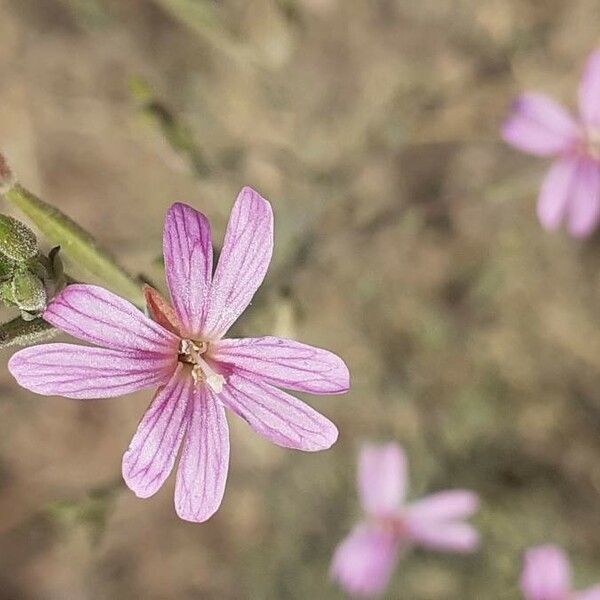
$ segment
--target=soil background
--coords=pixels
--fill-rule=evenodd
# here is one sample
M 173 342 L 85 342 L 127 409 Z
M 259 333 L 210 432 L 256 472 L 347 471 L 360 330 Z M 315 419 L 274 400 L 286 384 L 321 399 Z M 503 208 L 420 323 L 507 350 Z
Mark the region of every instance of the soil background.
M 173 477 L 155 497 L 142 502 L 120 484 L 121 457 L 152 394 L 85 402 L 39 397 L 20 389 L 4 368 L 0 381 L 0 599 L 12 600 L 215 599 L 336 599 L 345 597 L 328 579 L 329 557 L 360 513 L 355 491 L 355 459 L 361 442 L 396 440 L 409 452 L 412 497 L 447 487 L 470 487 L 482 494 L 482 509 L 475 520 L 484 540 L 480 553 L 466 557 L 414 552 L 401 562 L 386 598 L 410 600 L 516 599 L 523 550 L 550 541 L 564 545 L 573 560 L 578 587 L 600 580 L 600 238 L 581 242 L 542 231 L 535 218 L 535 199 L 547 162 L 519 154 L 501 142 L 498 129 L 514 97 L 522 89 L 538 89 L 573 107 L 582 63 L 597 44 L 600 4 L 593 0 L 227 0 L 0 0 L 0 145 L 23 183 L 76 219 L 128 266 L 162 285 L 161 240 L 164 212 L 173 201 L 187 201 L 210 217 L 218 249 L 233 200 L 242 185 L 252 185 L 274 204 L 276 241 L 273 265 L 251 308 L 235 326 L 235 335 L 284 335 L 331 349 L 347 359 L 354 382 L 348 395 L 307 399 L 339 425 L 340 440 L 329 452 L 300 454 L 269 445 L 231 414 L 231 468 L 223 507 L 209 522 L 198 526 L 178 520 L 173 507 Z

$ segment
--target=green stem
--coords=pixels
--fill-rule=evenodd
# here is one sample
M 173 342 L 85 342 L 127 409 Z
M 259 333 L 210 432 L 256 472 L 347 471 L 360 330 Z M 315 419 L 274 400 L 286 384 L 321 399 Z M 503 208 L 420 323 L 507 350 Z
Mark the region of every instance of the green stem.
M 47 340 L 57 333 L 57 330 L 49 323 L 40 318 L 29 321 L 25 321 L 20 317 L 18 317 L 0 326 L 0 349 L 16 346 L 26 346 L 39 343 Z
M 20 184 L 16 183 L 6 190 L 4 195 L 7 200 L 24 212 L 40 231 L 53 243 L 60 246 L 62 250 L 70 259 L 96 277 L 117 293 L 127 298 L 140 307 L 144 305 L 144 299 L 141 287 L 134 277 L 118 264 L 108 251 L 102 248 L 93 237 L 69 217 L 56 208 L 48 204 L 24 188 Z

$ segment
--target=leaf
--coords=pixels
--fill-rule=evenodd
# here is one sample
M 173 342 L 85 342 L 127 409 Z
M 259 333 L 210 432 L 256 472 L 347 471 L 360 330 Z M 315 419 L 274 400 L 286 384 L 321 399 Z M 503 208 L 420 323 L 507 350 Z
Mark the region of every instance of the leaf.
M 144 298 L 141 286 L 128 272 L 119 265 L 109 252 L 102 248 L 92 236 L 70 218 L 58 209 L 48 204 L 18 184 L 15 184 L 5 192 L 5 198 L 24 212 L 40 231 L 53 243 L 60 246 L 63 252 L 74 262 L 102 281 L 108 287 L 120 295 L 124 296 L 140 307 L 144 305 Z

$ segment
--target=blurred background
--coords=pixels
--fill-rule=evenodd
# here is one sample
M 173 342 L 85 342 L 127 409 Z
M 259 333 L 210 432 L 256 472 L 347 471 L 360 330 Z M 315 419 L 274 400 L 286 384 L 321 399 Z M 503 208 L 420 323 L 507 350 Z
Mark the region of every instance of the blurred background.
M 154 497 L 143 502 L 119 485 L 121 457 L 152 394 L 89 402 L 37 397 L 18 388 L 5 369 L 0 379 L 0 599 L 36 599 L 340 599 L 345 596 L 326 577 L 331 553 L 360 513 L 355 491 L 355 457 L 362 441 L 397 440 L 408 450 L 412 497 L 447 487 L 471 487 L 481 494 L 484 506 L 475 520 L 485 543 L 472 558 L 414 552 L 398 568 L 387 598 L 412 600 L 517 599 L 522 550 L 548 541 L 564 544 L 576 566 L 576 583 L 582 587 L 598 580 L 600 571 L 600 239 L 579 242 L 542 232 L 535 218 L 535 197 L 546 164 L 505 147 L 497 131 L 512 99 L 522 88 L 538 89 L 572 105 L 583 60 L 598 42 L 599 4 L 594 0 L 295 0 L 0 0 L 0 145 L 22 182 L 91 231 L 131 269 L 161 283 L 161 232 L 165 210 L 174 201 L 188 202 L 209 216 L 219 245 L 231 205 L 242 184 L 252 185 L 273 203 L 276 219 L 276 254 L 265 284 L 234 332 L 239 335 L 280 334 L 334 350 L 345 358 L 354 377 L 349 395 L 308 400 L 340 426 L 340 440 L 330 451 L 314 455 L 290 452 L 268 444 L 233 417 L 231 470 L 223 507 L 206 525 L 179 521 L 172 506 L 173 479 Z

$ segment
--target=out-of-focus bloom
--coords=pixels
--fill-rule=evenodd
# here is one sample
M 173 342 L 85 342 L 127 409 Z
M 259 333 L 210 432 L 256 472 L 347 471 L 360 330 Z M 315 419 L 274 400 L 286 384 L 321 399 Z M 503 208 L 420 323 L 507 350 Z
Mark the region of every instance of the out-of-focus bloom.
M 123 459 L 123 476 L 128 486 L 140 497 L 146 498 L 157 492 L 172 470 L 181 446 L 181 455 L 176 479 L 175 506 L 180 518 L 197 522 L 205 521 L 219 508 L 224 492 L 229 460 L 229 442 L 225 406 L 247 421 L 254 430 L 280 446 L 309 451 L 327 449 L 338 439 L 336 426 L 316 411 L 279 388 L 319 394 L 339 394 L 349 389 L 349 374 L 345 363 L 333 353 L 282 338 L 221 339 L 248 305 L 267 272 L 273 249 L 273 218 L 270 204 L 251 188 L 243 188 L 233 208 L 220 258 L 213 276 L 212 237 L 209 223 L 205 216 L 185 204 L 174 204 L 167 214 L 164 233 L 164 252 L 167 279 L 173 307 L 151 287 L 146 289 L 147 302 L 153 321 L 126 301 L 101 288 L 90 285 L 70 285 L 51 302 L 43 315 L 45 320 L 77 338 L 101 347 L 57 343 L 31 347 L 14 354 L 9 363 L 9 369 L 23 387 L 43 395 L 59 395 L 82 399 L 116 396 L 158 386 L 157 392 Z
M 568 559 L 562 549 L 553 545 L 545 545 L 530 549 L 525 555 L 523 572 L 521 578 L 521 588 L 526 600 L 600 600 L 600 584 L 584 591 L 576 592 L 571 588 L 571 569 Z
M 359 460 L 358 477 L 359 494 L 365 518 L 337 548 L 332 561 L 331 574 L 350 594 L 362 597 L 375 597 L 381 595 L 387 587 L 392 573 L 401 554 L 413 544 L 432 550 L 465 553 L 475 551 L 479 542 L 478 532 L 464 520 L 477 510 L 479 503 L 478 495 L 469 490 L 449 490 L 433 494 L 411 504 L 404 504 L 407 488 L 407 460 L 402 448 L 393 442 L 380 446 L 367 445 L 362 449 Z
M 514 102 L 510 115 L 503 125 L 502 132 L 505 141 L 524 152 L 540 156 L 548 156 L 556 158 L 542 185 L 538 200 L 537 213 L 542 226 L 549 230 L 557 230 L 562 222 L 566 222 L 569 232 L 575 237 L 585 237 L 592 233 L 600 221 L 600 50 L 596 50 L 588 59 L 579 88 L 579 116 L 576 120 L 561 106 L 542 94 L 534 93 L 524 93 Z

